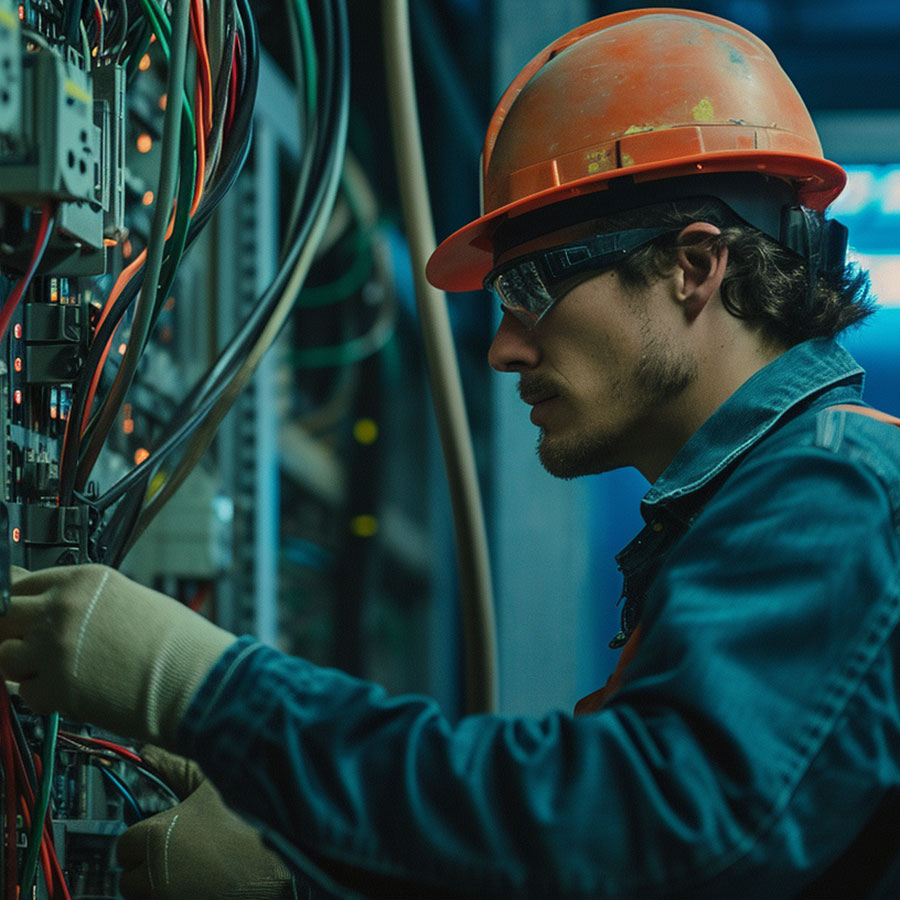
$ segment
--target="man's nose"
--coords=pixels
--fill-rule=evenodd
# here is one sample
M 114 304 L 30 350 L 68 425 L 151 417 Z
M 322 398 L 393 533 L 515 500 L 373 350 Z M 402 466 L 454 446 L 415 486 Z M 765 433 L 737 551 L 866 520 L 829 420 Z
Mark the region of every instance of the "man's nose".
M 488 356 L 489 364 L 496 370 L 502 372 L 517 372 L 535 367 L 539 361 L 539 351 L 532 332 L 512 314 L 505 312 L 489 349 Z

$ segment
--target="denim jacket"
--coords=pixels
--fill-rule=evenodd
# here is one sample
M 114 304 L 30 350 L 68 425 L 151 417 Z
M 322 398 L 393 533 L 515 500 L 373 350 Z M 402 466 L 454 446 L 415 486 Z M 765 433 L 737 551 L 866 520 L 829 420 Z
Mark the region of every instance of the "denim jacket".
M 541 718 L 474 715 L 452 725 L 426 697 L 389 697 L 378 687 L 242 638 L 225 653 L 194 697 L 180 728 L 181 750 L 197 759 L 230 804 L 251 820 L 309 883 L 327 886 L 326 896 L 529 898 L 743 898 L 900 896 L 900 482 L 900 429 L 831 405 L 860 403 L 863 372 L 836 342 L 816 339 L 791 349 L 748 380 L 693 435 L 642 500 L 645 528 L 618 557 L 626 585 L 621 644 L 640 621 L 640 642 L 616 691 L 597 711 L 580 717 L 554 711 Z

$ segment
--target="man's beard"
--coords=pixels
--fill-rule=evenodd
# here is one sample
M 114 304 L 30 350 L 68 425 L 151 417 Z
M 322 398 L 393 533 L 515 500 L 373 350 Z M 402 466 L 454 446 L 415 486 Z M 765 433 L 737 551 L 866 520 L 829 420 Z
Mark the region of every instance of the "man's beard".
M 676 350 L 647 321 L 644 333 L 644 346 L 642 356 L 629 379 L 622 377 L 616 378 L 611 388 L 611 395 L 615 396 L 630 388 L 630 394 L 644 409 L 657 410 L 684 392 L 697 378 L 697 362 L 688 353 Z M 634 464 L 622 455 L 621 432 L 610 432 L 599 425 L 594 432 L 581 432 L 568 437 L 547 435 L 542 428 L 538 438 L 537 452 L 541 463 L 548 473 L 558 478 L 569 479 L 599 473 Z

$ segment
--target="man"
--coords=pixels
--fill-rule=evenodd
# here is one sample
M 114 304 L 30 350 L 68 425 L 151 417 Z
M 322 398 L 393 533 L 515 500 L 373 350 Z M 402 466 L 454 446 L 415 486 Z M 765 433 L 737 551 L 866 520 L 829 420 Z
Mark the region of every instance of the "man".
M 548 471 L 567 478 L 632 464 L 653 483 L 641 506 L 647 525 L 619 557 L 625 580 L 620 664 L 607 685 L 579 703 L 578 715 L 551 714 L 542 719 L 473 716 L 452 727 L 426 699 L 386 697 L 377 687 L 229 635 L 159 595 L 97 566 L 20 575 L 10 614 L 0 626 L 0 667 L 37 711 L 56 709 L 196 758 L 229 805 L 256 824 L 292 867 L 340 895 L 489 898 L 895 896 L 900 890 L 900 714 L 896 696 L 900 606 L 900 430 L 860 404 L 862 371 L 832 338 L 870 312 L 863 278 L 844 267 L 844 230 L 819 213 L 843 186 L 843 171 L 824 159 L 804 105 L 764 44 L 741 28 L 698 12 L 648 10 L 607 16 L 566 35 L 535 57 L 502 98 L 489 129 L 483 165 L 484 215 L 443 242 L 429 262 L 429 278 L 446 289 L 491 288 L 505 311 L 489 355 L 494 368 L 515 373 L 540 435 L 539 454 Z M 161 884 L 179 832 L 176 815 L 125 853 L 137 896 L 178 897 L 177 886 Z

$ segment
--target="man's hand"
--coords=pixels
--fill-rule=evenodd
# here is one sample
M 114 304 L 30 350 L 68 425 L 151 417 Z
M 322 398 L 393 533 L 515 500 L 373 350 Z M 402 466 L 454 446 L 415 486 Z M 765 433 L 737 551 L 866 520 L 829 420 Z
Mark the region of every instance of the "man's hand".
M 216 660 L 236 638 L 170 598 L 128 580 L 117 571 L 96 564 L 49 569 L 33 573 L 14 568 L 12 572 L 11 606 L 7 616 L 0 616 L 0 672 L 6 679 L 20 683 L 19 693 L 34 713 L 58 712 L 80 721 L 92 722 L 119 734 L 171 746 L 180 720 L 192 696 Z
M 290 872 L 278 856 L 264 846 L 258 833 L 224 805 L 218 793 L 194 763 L 148 745 L 141 753 L 145 760 L 183 801 L 173 808 L 153 816 L 131 827 L 118 839 L 117 856 L 123 871 L 118 889 L 126 900 L 283 900 L 294 897 Z

